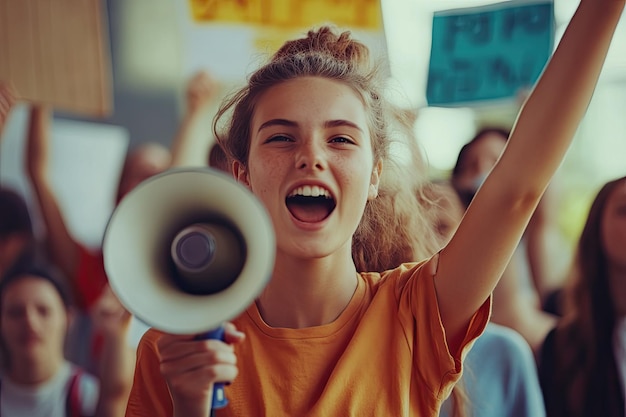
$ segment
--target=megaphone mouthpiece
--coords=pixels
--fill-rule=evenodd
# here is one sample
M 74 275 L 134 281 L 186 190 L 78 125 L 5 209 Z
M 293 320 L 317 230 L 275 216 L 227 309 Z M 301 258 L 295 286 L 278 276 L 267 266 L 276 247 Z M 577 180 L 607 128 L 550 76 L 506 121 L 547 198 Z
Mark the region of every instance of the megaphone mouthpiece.
M 215 253 L 215 239 L 209 234 L 205 233 L 202 227 L 198 225 L 194 225 L 188 227 L 179 233 L 175 238 L 171 248 L 172 259 L 179 269 L 192 272 L 196 272 L 200 271 L 208 265 L 214 259 Z
M 176 234 L 172 242 L 170 252 L 174 266 L 172 277 L 173 281 L 181 290 L 194 295 L 207 295 L 217 293 L 229 287 L 237 278 L 243 268 L 246 257 L 245 245 L 236 231 L 228 225 L 222 222 L 205 222 L 189 225 Z

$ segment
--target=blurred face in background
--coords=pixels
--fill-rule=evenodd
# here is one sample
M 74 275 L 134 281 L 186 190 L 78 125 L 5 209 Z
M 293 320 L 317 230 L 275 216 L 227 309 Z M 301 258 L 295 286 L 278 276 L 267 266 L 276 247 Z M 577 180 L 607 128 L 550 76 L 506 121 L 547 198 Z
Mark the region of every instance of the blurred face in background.
M 68 313 L 65 305 L 56 287 L 48 281 L 39 277 L 26 275 L 9 284 L 1 296 L 0 323 L 2 341 L 11 365 L 24 361 L 31 363 L 35 362 L 55 360 L 62 360 L 64 344 L 68 323 Z
M 457 190 L 464 204 L 469 206 L 469 203 L 484 180 L 499 158 L 506 144 L 506 139 L 500 134 L 496 132 L 490 132 L 482 136 L 470 144 L 461 158 L 458 165 L 457 172 L 453 179 L 453 185 Z

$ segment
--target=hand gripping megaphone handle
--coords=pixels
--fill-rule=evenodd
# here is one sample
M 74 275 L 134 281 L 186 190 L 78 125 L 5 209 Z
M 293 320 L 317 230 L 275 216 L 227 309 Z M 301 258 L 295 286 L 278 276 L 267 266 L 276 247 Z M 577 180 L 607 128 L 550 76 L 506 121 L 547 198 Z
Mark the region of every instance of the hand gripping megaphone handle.
M 213 390 L 212 409 L 217 409 L 224 408 L 228 404 L 228 400 L 225 395 L 225 391 L 224 388 L 225 384 L 223 383 L 215 382 Z M 220 340 L 224 340 L 225 329 L 223 325 L 208 332 L 196 336 L 196 340 L 205 340 L 209 339 Z

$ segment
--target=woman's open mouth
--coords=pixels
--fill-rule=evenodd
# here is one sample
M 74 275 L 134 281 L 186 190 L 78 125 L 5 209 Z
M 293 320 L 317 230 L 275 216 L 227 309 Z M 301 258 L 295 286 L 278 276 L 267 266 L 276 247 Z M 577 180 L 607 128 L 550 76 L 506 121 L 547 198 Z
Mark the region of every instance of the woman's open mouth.
M 316 223 L 324 220 L 332 213 L 336 206 L 335 200 L 327 189 L 316 185 L 308 186 L 309 185 L 296 188 L 290 193 L 286 199 L 286 205 L 293 217 L 302 222 L 309 223 Z

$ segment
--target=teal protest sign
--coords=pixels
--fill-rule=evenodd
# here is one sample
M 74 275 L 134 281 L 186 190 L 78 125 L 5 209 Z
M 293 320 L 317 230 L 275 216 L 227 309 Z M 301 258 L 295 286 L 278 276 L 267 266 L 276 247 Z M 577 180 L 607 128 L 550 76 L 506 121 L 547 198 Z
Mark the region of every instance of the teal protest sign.
M 432 42 L 427 87 L 427 98 L 429 106 L 453 106 L 477 104 L 481 102 L 515 97 L 521 88 L 531 87 L 539 77 L 553 50 L 554 42 L 554 9 L 552 1 L 518 1 L 514 0 L 485 6 L 435 12 L 433 19 Z

